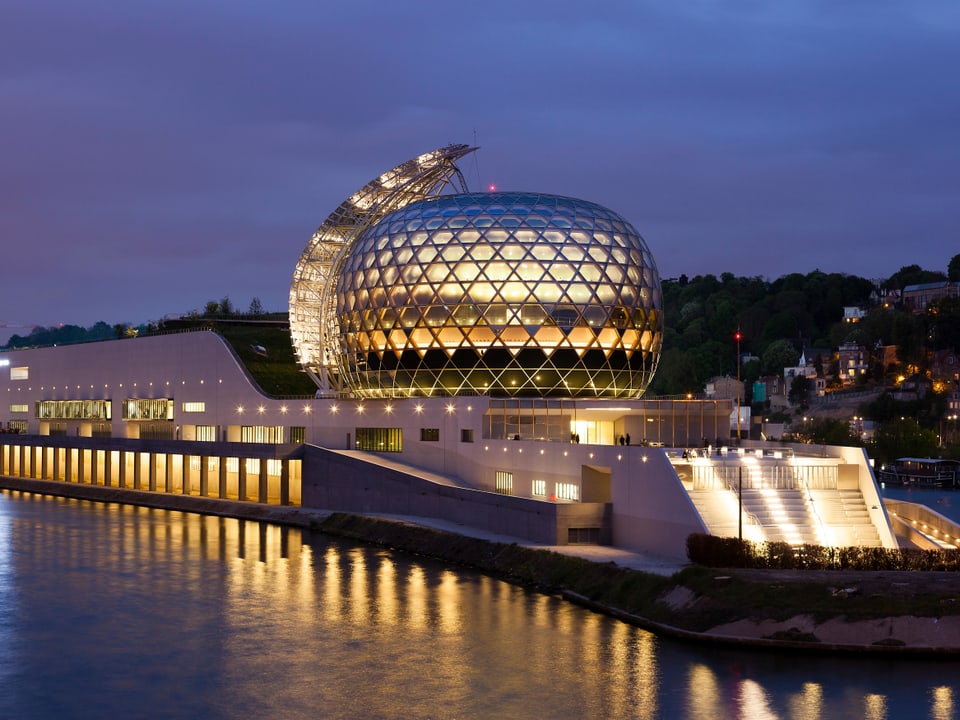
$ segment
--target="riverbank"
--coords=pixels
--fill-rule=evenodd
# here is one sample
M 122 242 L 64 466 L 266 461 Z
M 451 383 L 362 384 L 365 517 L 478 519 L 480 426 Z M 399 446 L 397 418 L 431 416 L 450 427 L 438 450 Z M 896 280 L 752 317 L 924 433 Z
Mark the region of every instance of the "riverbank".
M 660 634 L 700 643 L 822 652 L 960 656 L 960 573 L 717 570 L 693 566 L 682 567 L 613 548 L 592 546 L 544 547 L 474 535 L 467 529 L 432 528 L 428 519 L 372 517 L 301 508 L 4 477 L 0 486 L 5 489 L 233 517 L 293 526 L 422 555 L 472 568 L 537 592 L 553 594 Z

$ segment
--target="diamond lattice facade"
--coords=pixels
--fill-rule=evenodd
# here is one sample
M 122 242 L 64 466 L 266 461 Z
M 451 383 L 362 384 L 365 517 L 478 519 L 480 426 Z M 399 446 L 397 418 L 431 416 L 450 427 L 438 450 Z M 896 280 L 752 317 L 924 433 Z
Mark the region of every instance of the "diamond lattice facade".
M 576 199 L 541 194 L 500 192 L 448 195 L 414 203 L 388 214 L 361 232 L 335 264 L 335 310 L 339 336 L 338 372 L 352 391 L 362 397 L 477 394 L 515 396 L 640 397 L 651 379 L 658 360 L 662 337 L 660 277 L 646 243 L 625 219 L 600 205 Z
M 338 334 L 335 315 L 332 310 L 332 293 L 336 280 L 334 264 L 363 230 L 375 223 L 387 213 L 419 200 L 438 195 L 452 183 L 465 190 L 465 184 L 455 161 L 477 149 L 461 144 L 448 146 L 417 156 L 380 175 L 352 194 L 320 225 L 301 255 L 295 268 L 289 299 L 291 336 L 300 366 L 324 389 L 340 389 L 340 380 L 335 374 L 336 338 Z

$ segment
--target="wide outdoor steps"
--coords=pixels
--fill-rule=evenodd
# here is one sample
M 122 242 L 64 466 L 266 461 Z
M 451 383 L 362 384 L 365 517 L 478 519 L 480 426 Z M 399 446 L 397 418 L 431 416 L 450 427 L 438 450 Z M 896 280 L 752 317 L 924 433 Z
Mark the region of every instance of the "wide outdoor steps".
M 742 532 L 745 539 L 787 542 L 793 544 L 813 544 L 843 546 L 881 546 L 880 536 L 870 519 L 869 512 L 859 490 L 743 489 L 742 494 L 743 519 Z M 717 536 L 737 536 L 741 529 L 738 519 L 738 500 L 736 491 L 728 489 L 710 489 L 706 490 L 688 490 L 689 494 L 708 531 Z

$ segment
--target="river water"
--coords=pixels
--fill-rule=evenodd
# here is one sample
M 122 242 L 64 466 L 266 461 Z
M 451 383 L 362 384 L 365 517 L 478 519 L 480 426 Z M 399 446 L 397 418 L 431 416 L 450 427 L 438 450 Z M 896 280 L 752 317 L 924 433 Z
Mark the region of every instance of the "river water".
M 262 523 L 3 491 L 0 506 L 0 718 L 513 718 L 649 718 L 679 719 L 956 718 L 960 712 L 960 662 L 863 658 L 726 650 L 671 641 L 567 603 L 440 563 Z

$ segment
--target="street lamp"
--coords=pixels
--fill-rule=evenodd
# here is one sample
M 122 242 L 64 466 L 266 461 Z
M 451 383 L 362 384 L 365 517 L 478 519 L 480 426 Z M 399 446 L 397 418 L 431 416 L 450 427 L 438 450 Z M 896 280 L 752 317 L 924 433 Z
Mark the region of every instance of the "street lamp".
M 741 437 L 740 415 L 741 393 L 741 343 L 742 335 L 738 327 L 735 337 L 737 344 L 737 406 L 736 410 L 737 414 L 737 443 L 739 446 Z

